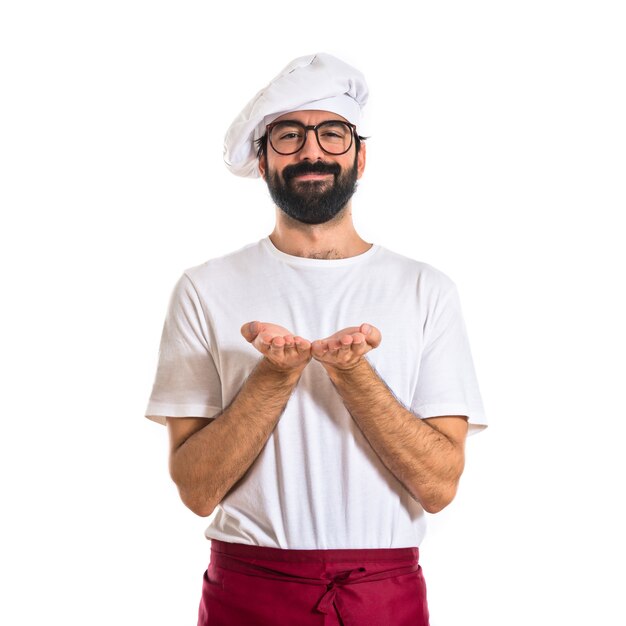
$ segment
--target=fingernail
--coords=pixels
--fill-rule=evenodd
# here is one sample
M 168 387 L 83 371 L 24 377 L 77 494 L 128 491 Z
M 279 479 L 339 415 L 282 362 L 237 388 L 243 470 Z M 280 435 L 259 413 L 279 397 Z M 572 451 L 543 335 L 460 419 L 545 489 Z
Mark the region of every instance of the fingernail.
M 362 331 L 364 334 L 368 334 L 371 330 L 371 326 L 368 324 L 364 324 L 362 327 Z

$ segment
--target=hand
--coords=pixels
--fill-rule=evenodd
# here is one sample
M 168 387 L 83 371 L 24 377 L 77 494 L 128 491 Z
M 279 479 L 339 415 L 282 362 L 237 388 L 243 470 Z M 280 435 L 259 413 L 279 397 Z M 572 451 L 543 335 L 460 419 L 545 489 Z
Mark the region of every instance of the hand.
M 311 342 L 299 336 L 295 336 L 286 329 L 274 324 L 256 321 L 252 321 L 243 325 L 241 331 L 242 336 L 259 351 L 275 369 L 285 372 L 304 368 L 311 359 Z
M 360 326 L 346 328 L 327 338 L 314 341 L 311 345 L 312 356 L 323 364 L 341 370 L 348 370 L 357 366 L 366 353 L 380 345 L 382 339 L 380 331 L 372 325 L 364 323 Z

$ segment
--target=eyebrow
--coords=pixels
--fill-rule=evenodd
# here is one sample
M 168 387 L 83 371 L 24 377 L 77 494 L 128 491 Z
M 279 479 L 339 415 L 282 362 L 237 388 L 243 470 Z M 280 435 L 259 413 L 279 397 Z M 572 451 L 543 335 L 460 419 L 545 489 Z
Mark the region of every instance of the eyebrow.
M 306 126 L 306 124 L 305 123 L 298 120 L 292 119 L 286 119 L 282 120 L 276 121 L 276 123 L 297 123 Z M 329 119 L 318 122 L 318 124 L 313 124 L 310 126 L 316 126 L 322 123 L 329 122 L 348 123 L 342 119 Z

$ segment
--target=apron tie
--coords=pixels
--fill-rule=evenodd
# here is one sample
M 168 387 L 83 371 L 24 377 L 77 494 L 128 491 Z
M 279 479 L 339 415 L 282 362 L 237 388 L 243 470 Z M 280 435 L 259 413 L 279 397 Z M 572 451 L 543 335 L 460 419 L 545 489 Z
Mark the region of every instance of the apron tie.
M 325 591 L 318 602 L 315 608 L 318 612 L 326 614 L 332 610 L 339 589 L 346 585 L 364 582 L 370 582 L 407 574 L 412 573 L 418 570 L 419 565 L 416 561 L 416 564 L 399 567 L 379 572 L 368 573 L 366 567 L 361 567 L 338 574 L 332 577 L 328 583 Z M 335 607 L 339 613 L 339 608 Z
M 318 602 L 315 608 L 317 611 L 325 614 L 329 613 L 332 609 L 337 592 L 337 588 L 363 576 L 363 572 L 366 572 L 366 568 L 360 566 L 359 568 L 338 574 L 332 577 L 331 581 L 327 585 L 326 590 Z M 357 575 L 361 572 L 361 576 Z

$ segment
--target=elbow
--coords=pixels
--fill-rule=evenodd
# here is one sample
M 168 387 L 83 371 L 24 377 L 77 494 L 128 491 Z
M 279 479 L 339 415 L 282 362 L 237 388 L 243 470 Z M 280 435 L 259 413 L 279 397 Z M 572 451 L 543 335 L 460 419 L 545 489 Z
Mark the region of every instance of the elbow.
M 179 486 L 178 488 L 180 497 L 184 505 L 195 514 L 201 517 L 208 517 L 213 513 L 216 507 L 214 504 L 206 499 L 202 499 L 186 494 L 184 490 Z
M 197 488 L 190 487 L 181 475 L 177 472 L 177 466 L 172 462 L 170 462 L 170 476 L 178 490 L 179 496 L 184 505 L 195 514 L 201 517 L 207 517 L 211 515 L 216 507 L 212 500 L 208 498 L 206 493 L 199 492 Z
M 438 513 L 448 506 L 454 499 L 457 489 L 457 483 L 446 488 L 441 488 L 416 498 L 422 507 L 427 513 L 434 514 Z
M 426 512 L 430 514 L 434 514 L 438 513 L 446 507 L 451 501 L 445 501 L 441 500 L 436 502 L 421 502 L 422 507 Z
M 197 515 L 201 517 L 209 517 L 214 511 L 216 508 L 210 505 L 198 506 L 191 506 L 186 504 L 187 508 L 188 508 Z

